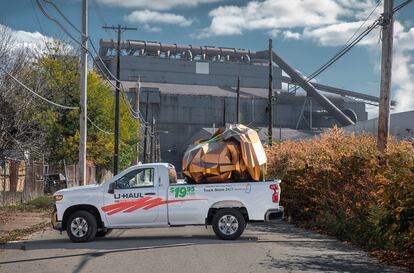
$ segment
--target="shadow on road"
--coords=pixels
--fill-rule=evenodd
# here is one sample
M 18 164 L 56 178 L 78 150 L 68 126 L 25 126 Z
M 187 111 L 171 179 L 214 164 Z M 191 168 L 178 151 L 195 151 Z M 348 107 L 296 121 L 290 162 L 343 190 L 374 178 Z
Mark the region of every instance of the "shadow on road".
M 281 269 L 287 272 L 296 271 L 304 272 L 308 271 L 315 272 L 339 272 L 362 273 L 367 273 L 390 272 L 396 273 L 395 269 L 385 267 L 372 261 L 372 260 L 357 254 L 344 254 L 344 253 L 333 255 L 292 255 L 289 260 L 273 258 L 268 252 L 267 254 L 267 259 L 259 263 L 263 266 L 275 271 L 280 272 L 276 269 Z
M 231 244 L 251 243 L 257 241 L 257 237 L 251 236 L 244 236 L 235 241 L 225 241 L 217 239 L 214 235 L 175 235 L 171 236 L 167 235 L 152 236 L 148 235 L 138 236 L 122 236 L 125 230 L 118 230 L 111 237 L 101 238 L 96 238 L 95 241 L 84 243 L 71 243 L 67 237 L 64 239 L 49 239 L 25 241 L 3 245 L 0 249 L 18 249 L 27 251 L 43 249 L 46 250 L 52 250 L 53 253 L 60 253 L 62 249 L 71 250 L 95 250 L 81 253 L 75 253 L 63 255 L 55 255 L 47 257 L 43 257 L 24 259 L 20 259 L 4 261 L 0 261 L 0 265 L 24 262 L 43 261 L 57 259 L 86 256 L 93 257 L 99 257 L 107 254 L 139 251 L 155 249 L 177 248 L 195 245 Z
M 91 259 L 115 253 L 131 253 L 150 250 L 163 249 L 179 249 L 193 246 L 214 245 L 234 245 L 234 247 L 248 247 L 245 249 L 261 249 L 267 253 L 256 261 L 262 267 L 272 271 L 283 272 L 297 271 L 340 272 L 350 272 L 354 273 L 365 272 L 396 272 L 395 270 L 379 265 L 374 259 L 370 258 L 358 248 L 339 241 L 331 237 L 296 227 L 285 222 L 280 222 L 272 224 L 250 224 L 242 237 L 235 241 L 225 241 L 217 239 L 211 230 L 198 229 L 146 229 L 139 231 L 116 230 L 107 238 L 97 238 L 94 242 L 82 243 L 71 243 L 65 234 L 61 240 L 51 236 L 44 239 L 26 241 L 8 244 L 0 247 L 5 250 L 50 250 L 51 256 L 34 257 L 30 255 L 26 258 L 3 261 L 0 261 L 0 266 L 14 263 L 37 262 L 76 257 L 82 257 L 81 261 L 76 267 L 74 272 L 80 272 Z

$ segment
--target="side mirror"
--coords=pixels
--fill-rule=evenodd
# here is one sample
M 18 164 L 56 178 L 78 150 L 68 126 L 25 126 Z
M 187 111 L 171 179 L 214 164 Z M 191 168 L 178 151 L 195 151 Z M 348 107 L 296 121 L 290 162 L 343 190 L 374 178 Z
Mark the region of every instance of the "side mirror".
M 115 182 L 109 184 L 108 193 L 113 194 L 114 192 L 115 186 Z

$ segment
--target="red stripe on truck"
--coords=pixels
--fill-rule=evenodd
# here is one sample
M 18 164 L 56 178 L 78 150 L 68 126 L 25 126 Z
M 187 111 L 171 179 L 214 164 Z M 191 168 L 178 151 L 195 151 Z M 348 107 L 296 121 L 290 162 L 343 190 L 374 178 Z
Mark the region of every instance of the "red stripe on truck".
M 141 209 L 148 210 L 161 205 L 172 203 L 191 201 L 202 200 L 204 199 L 192 199 L 170 200 L 163 200 L 159 198 L 144 197 L 144 198 L 135 199 L 130 201 L 120 201 L 113 204 L 107 205 L 100 208 L 108 215 L 112 215 L 121 211 L 127 213 L 135 211 Z

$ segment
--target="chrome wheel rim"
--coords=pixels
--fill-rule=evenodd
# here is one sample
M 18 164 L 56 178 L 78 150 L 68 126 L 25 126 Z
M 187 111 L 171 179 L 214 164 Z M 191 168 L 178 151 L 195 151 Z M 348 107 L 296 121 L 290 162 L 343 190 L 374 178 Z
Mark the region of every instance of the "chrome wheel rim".
M 71 230 L 71 232 L 75 237 L 80 238 L 85 236 L 88 230 L 88 224 L 84 218 L 81 217 L 77 217 L 73 219 L 70 226 Z
M 220 232 L 221 232 L 226 235 L 232 235 L 237 232 L 239 224 L 237 218 L 232 215 L 223 215 L 219 220 L 218 225 Z

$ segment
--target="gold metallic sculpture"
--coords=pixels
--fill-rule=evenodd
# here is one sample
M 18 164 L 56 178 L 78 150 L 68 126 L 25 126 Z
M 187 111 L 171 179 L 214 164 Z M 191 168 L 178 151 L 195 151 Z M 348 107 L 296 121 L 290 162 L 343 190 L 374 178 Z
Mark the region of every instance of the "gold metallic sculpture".
M 267 158 L 257 132 L 241 124 L 229 125 L 224 128 L 218 129 L 211 138 L 198 140 L 194 144 L 189 146 L 184 155 L 182 164 L 183 168 L 183 172 L 189 182 L 200 183 L 218 183 L 236 181 L 256 181 L 263 180 L 265 175 L 266 169 Z

